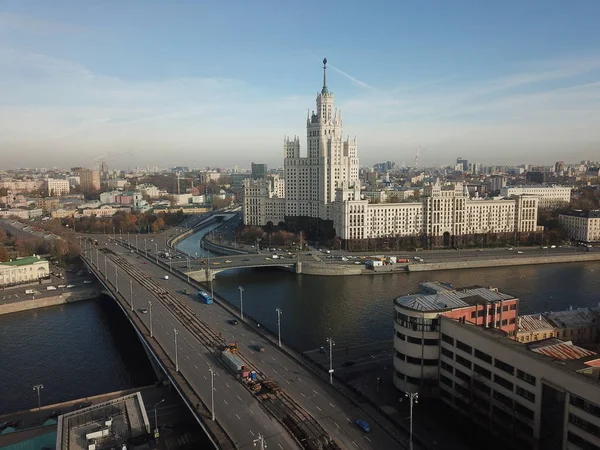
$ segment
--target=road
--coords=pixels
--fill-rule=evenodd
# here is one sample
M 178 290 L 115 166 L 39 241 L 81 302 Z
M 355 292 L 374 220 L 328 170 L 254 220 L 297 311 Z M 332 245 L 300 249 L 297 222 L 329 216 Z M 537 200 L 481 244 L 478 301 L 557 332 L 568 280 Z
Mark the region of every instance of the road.
M 189 306 L 212 328 L 221 332 L 224 337 L 232 342 L 237 341 L 242 355 L 250 364 L 271 377 L 299 404 L 308 411 L 343 448 L 383 449 L 402 448 L 400 444 L 377 424 L 384 418 L 371 418 L 363 411 L 295 360 L 288 356 L 244 323 L 234 326 L 227 323 L 232 317 L 228 311 L 217 304 L 205 305 L 198 302 L 191 297 L 177 293 L 191 286 L 172 275 L 169 280 L 161 279 L 167 272 L 153 263 L 143 264 L 144 258 L 131 253 L 127 249 L 113 244 L 110 248 L 128 261 L 141 269 L 165 288 L 180 298 L 185 298 Z M 243 445 L 250 445 L 252 437 L 260 432 L 264 434 L 271 448 L 293 448 L 291 438 L 271 416 L 262 412 L 257 402 L 239 382 L 223 368 L 192 334 L 188 332 L 170 312 L 156 301 L 153 305 L 153 330 L 160 343 L 173 357 L 174 351 L 173 328 L 178 328 L 178 356 L 181 372 L 195 389 L 206 399 L 210 393 L 208 364 L 218 368 L 219 376 L 215 377 L 215 401 L 218 420 L 222 420 L 225 430 Z M 147 291 L 133 281 L 134 308 L 149 308 Z M 357 419 L 370 421 L 371 432 L 367 435 L 354 424 Z M 128 289 L 129 279 L 124 274 L 118 279 L 121 289 Z M 267 350 L 263 353 L 254 351 L 249 347 L 259 342 Z M 114 268 L 108 268 L 108 276 L 111 283 L 115 282 Z M 149 327 L 149 314 L 139 314 L 145 324 Z

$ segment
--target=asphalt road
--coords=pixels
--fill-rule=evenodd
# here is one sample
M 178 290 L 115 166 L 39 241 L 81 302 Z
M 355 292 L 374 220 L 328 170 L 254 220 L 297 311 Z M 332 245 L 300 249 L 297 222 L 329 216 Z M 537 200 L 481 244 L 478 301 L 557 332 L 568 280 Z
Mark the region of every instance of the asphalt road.
M 112 245 L 110 248 L 160 282 L 163 287 L 178 296 L 187 298 L 188 305 L 214 329 L 233 342 L 237 341 L 243 358 L 271 377 L 298 403 L 310 413 L 343 448 L 384 449 L 403 448 L 389 434 L 376 424 L 384 418 L 372 418 L 300 364 L 283 353 L 243 323 L 235 326 L 226 323 L 232 316 L 218 304 L 203 305 L 191 296 L 184 296 L 178 292 L 191 286 L 172 275 L 168 281 L 161 278 L 168 272 L 152 263 L 142 265 L 143 258 L 138 258 L 123 247 Z M 193 387 L 206 399 L 210 399 L 208 363 L 215 367 L 220 375 L 215 377 L 215 402 L 218 420 L 222 421 L 227 432 L 244 447 L 251 445 L 253 437 L 262 432 L 271 448 L 296 448 L 292 440 L 278 423 L 266 413 L 262 413 L 259 404 L 233 376 L 188 332 L 184 329 L 170 312 L 156 301 L 153 305 L 153 331 L 161 344 L 172 356 L 174 352 L 173 328 L 178 326 L 178 354 L 180 370 Z M 147 303 L 148 293 L 134 281 L 134 308 L 149 307 Z M 355 425 L 357 418 L 370 421 L 371 432 L 366 434 Z M 123 274 L 119 279 L 119 287 L 128 291 L 130 282 Z M 254 351 L 249 346 L 259 343 L 267 349 L 264 353 Z M 114 268 L 108 268 L 109 281 L 114 282 Z M 149 314 L 139 314 L 145 324 L 149 324 Z
M 211 394 L 209 366 L 214 367 L 216 374 L 214 379 L 215 417 L 240 449 L 253 448 L 253 441 L 261 432 L 273 448 L 286 449 L 296 449 L 300 447 L 287 432 L 272 416 L 262 409 L 259 403 L 214 357 L 179 321 L 175 316 L 133 278 L 132 287 L 134 310 L 146 326 L 150 328 L 150 313 L 142 314 L 141 308 L 151 309 L 148 300 L 152 300 L 152 328 L 154 337 L 171 358 L 175 360 L 175 328 L 178 332 L 177 339 L 177 355 L 179 370 L 191 386 L 203 399 L 210 410 Z M 125 273 L 117 274 L 119 288 L 126 298 L 130 298 L 130 279 Z M 163 270 L 149 263 L 143 270 L 157 279 L 164 274 Z M 134 264 L 140 264 L 139 260 L 122 248 L 113 247 L 112 250 L 124 257 Z M 115 286 L 115 268 L 109 262 L 107 266 L 108 281 Z M 162 280 L 166 289 L 172 290 L 175 295 L 180 296 L 169 281 Z M 104 271 L 104 266 L 101 262 L 99 270 Z

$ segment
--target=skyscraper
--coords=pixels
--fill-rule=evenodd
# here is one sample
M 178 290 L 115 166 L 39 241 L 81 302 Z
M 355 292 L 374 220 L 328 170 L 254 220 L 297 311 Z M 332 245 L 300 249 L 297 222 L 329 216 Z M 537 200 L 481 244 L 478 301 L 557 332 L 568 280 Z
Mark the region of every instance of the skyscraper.
M 100 190 L 100 174 L 98 170 L 83 169 L 79 171 L 80 181 L 81 188 L 82 192 L 92 192 Z
M 267 166 L 266 164 L 262 164 L 256 163 L 252 162 L 254 163 L 251 163 L 251 167 L 252 179 L 255 180 L 262 179 L 266 179 L 267 175 Z

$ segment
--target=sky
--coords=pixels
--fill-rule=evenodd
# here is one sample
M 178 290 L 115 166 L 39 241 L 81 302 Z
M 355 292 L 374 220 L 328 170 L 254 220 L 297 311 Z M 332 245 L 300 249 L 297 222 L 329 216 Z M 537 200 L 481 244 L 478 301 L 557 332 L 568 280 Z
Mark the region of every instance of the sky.
M 459 157 L 486 164 L 549 164 L 558 161 L 600 160 L 600 35 L 597 23 L 600 6 L 598 0 L 529 1 L 432 0 L 428 2 L 354 1 L 343 2 L 260 0 L 198 1 L 0 0 L 0 168 L 95 166 L 103 159 L 114 169 L 140 166 L 249 167 L 251 161 L 283 166 L 283 136 L 301 136 L 302 154 L 306 153 L 306 111 L 315 109 L 316 95 L 322 87 L 322 58 L 328 57 L 328 86 L 344 116 L 344 134 L 357 137 L 361 166 L 388 160 L 413 165 L 416 146 L 422 147 L 419 165 L 451 164 Z

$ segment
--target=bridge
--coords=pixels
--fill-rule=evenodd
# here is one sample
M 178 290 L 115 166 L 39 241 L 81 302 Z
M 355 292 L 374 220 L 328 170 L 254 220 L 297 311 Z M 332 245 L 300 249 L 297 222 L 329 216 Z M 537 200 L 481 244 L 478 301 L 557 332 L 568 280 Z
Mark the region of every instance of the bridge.
M 406 448 L 407 437 L 371 405 L 358 403 L 327 382 L 328 374 L 306 365 L 300 356 L 283 346 L 279 347 L 276 342 L 247 322 L 224 302 L 206 305 L 183 293 L 201 287 L 195 281 L 187 282 L 185 275 L 167 264 L 151 256 L 146 259 L 144 251 L 111 242 L 103 236 L 95 247 L 85 238 L 82 257 L 88 267 L 120 306 L 134 327 L 141 341 L 207 433 L 216 449 L 250 449 L 260 433 L 272 449 L 363 449 Z M 221 351 L 231 342 L 237 342 L 240 356 L 248 369 L 256 372 L 262 387 L 256 392 L 236 374 L 229 371 L 221 361 Z M 214 259 L 228 268 L 236 267 L 232 258 L 240 259 L 238 267 L 267 265 L 294 266 L 292 259 L 269 262 L 264 255 L 242 255 Z M 371 432 L 367 435 L 354 424 L 358 418 L 371 423 Z M 230 325 L 227 321 L 233 318 L 239 319 L 239 325 Z M 264 352 L 256 351 L 258 345 L 264 348 Z

